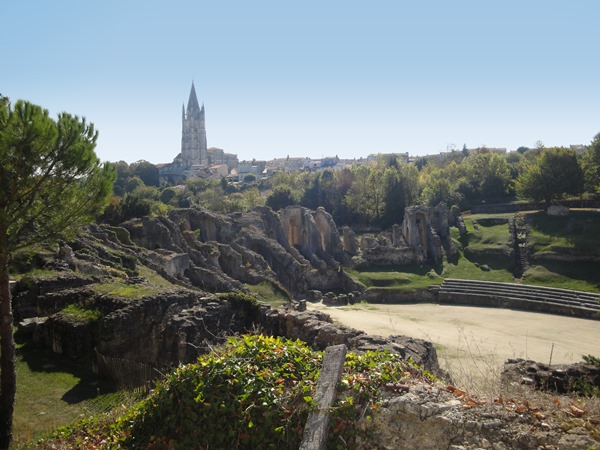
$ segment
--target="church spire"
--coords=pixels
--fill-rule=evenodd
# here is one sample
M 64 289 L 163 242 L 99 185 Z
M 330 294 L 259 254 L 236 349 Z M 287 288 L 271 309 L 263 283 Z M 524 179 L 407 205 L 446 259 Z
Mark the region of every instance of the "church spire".
M 189 98 L 187 108 L 188 115 L 189 115 L 191 111 L 199 111 L 200 109 L 195 89 L 194 83 L 192 80 L 192 84 Z
M 183 165 L 189 168 L 194 165 L 208 165 L 207 145 L 205 123 L 205 116 L 204 105 L 200 108 L 193 81 L 187 106 L 182 113 L 182 149 L 181 153 Z

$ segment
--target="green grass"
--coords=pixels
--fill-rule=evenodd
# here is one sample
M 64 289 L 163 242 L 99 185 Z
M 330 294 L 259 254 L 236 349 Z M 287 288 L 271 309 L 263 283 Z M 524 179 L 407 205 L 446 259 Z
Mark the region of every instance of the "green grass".
M 99 310 L 95 309 L 90 309 L 80 305 L 75 304 L 71 304 L 64 308 L 61 312 L 73 320 L 80 322 L 94 322 L 98 321 L 102 318 L 102 314 Z
M 138 268 L 139 275 L 143 277 L 150 283 L 154 285 L 159 287 L 170 288 L 180 288 L 179 286 L 175 285 L 164 278 L 153 270 L 147 267 L 142 265 L 138 265 L 137 270 Z
M 279 288 L 268 281 L 264 281 L 255 285 L 247 284 L 243 285 L 259 298 L 259 300 L 268 303 L 273 306 L 280 306 L 289 303 L 289 299 L 288 295 Z
M 110 410 L 121 405 L 130 394 L 118 391 L 112 383 L 97 380 L 89 370 L 78 362 L 59 354 L 55 354 L 44 348 L 37 347 L 30 343 L 19 342 L 17 348 L 16 370 L 17 374 L 17 391 L 13 427 L 15 448 L 27 448 L 26 442 L 38 438 L 43 434 L 78 419 Z
M 531 266 L 525 273 L 523 279 L 524 283 L 529 284 L 584 291 L 600 293 L 600 279 L 597 277 L 600 272 L 600 263 L 576 263 L 558 264 L 546 264 L 546 266 Z
M 129 285 L 122 282 L 113 282 L 109 283 L 92 285 L 92 289 L 96 292 L 99 293 L 131 300 L 139 299 L 148 296 L 157 294 L 162 292 L 162 288 L 152 285 Z
M 489 258 L 488 265 L 491 269 L 490 271 L 485 271 L 478 267 L 475 262 L 470 260 L 460 253 L 458 258 L 453 258 L 451 262 L 445 259 L 442 275 L 445 278 L 467 279 L 488 281 L 509 282 L 513 282 L 513 275 L 511 271 L 500 262 L 496 265 L 492 262 L 492 258 Z
M 34 269 L 25 273 L 11 273 L 9 278 L 13 281 L 19 281 L 24 278 L 41 279 L 50 279 L 55 278 L 59 275 L 63 273 L 58 271 L 45 269 Z
M 473 216 L 465 217 L 464 221 L 468 232 L 465 244 L 473 251 L 497 250 L 510 251 L 509 242 L 509 229 L 508 224 L 502 224 L 487 226 L 478 223 L 475 229 L 474 221 L 477 216 L 479 219 L 490 218 L 490 216 L 477 215 Z
M 552 217 L 547 215 L 543 212 L 533 213 L 528 215 L 532 223 L 530 237 L 530 244 L 534 246 L 534 251 L 539 252 L 553 251 L 553 247 L 560 247 L 584 252 L 593 249 L 597 252 L 600 247 L 600 213 L 593 211 L 571 211 L 568 216 L 560 217 Z
M 440 284 L 443 280 L 435 271 L 432 267 L 424 266 L 392 266 L 390 267 L 380 267 L 377 271 L 349 269 L 345 271 L 354 279 L 365 286 L 367 289 L 371 288 L 380 290 L 384 289 L 408 291 L 413 291 L 419 289 L 423 289 L 433 285 Z

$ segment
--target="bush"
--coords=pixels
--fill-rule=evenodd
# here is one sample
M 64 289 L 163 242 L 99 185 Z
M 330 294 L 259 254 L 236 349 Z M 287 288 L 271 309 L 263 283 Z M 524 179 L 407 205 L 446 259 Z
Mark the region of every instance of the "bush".
M 53 437 L 43 442 L 45 448 L 73 448 L 85 443 L 85 448 L 113 448 L 148 449 L 209 449 L 213 448 L 258 449 L 295 449 L 299 447 L 307 417 L 314 404 L 313 397 L 321 365 L 322 353 L 311 350 L 305 343 L 274 337 L 254 335 L 230 338 L 226 345 L 198 359 L 197 363 L 180 367 L 165 378 L 148 397 L 115 421 L 110 417 L 104 420 L 86 420 L 58 430 Z M 331 411 L 330 427 L 327 448 L 376 448 L 375 438 L 362 426 L 378 408 L 382 388 L 386 383 L 394 384 L 414 375 L 432 377 L 395 354 L 384 352 L 367 352 L 363 354 L 347 353 L 341 380 L 338 386 L 338 399 Z
M 223 349 L 200 358 L 198 363 L 182 367 L 168 377 L 145 402 L 121 420 L 120 424 L 130 424 L 128 435 L 122 442 L 126 448 L 234 448 L 243 449 L 266 448 L 298 448 L 306 419 L 313 402 L 314 391 L 320 368 L 322 354 L 313 352 L 303 342 L 263 336 L 245 336 L 241 338 L 231 338 Z M 369 352 L 361 355 L 348 353 L 341 382 L 337 406 L 333 409 L 328 447 L 333 448 L 343 441 L 345 448 L 357 448 L 357 435 L 367 438 L 357 425 L 364 413 L 368 418 L 380 397 L 380 389 L 383 384 L 396 382 L 407 375 L 408 365 L 397 355 L 384 352 Z

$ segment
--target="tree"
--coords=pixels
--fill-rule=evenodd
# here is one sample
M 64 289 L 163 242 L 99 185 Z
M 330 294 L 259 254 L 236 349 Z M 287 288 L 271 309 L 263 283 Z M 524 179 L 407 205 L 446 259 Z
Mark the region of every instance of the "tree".
M 244 183 L 248 183 L 248 184 L 256 182 L 257 177 L 253 174 L 248 174 L 244 176 L 243 181 Z
M 447 178 L 439 176 L 442 172 L 436 172 L 435 176 L 433 176 L 425 186 L 422 193 L 422 202 L 430 206 L 436 206 L 440 203 L 443 202 L 451 206 L 460 204 L 463 197 Z
M 600 132 L 594 136 L 594 137 L 589 147 L 584 156 L 583 163 L 583 168 L 585 176 L 585 186 L 587 191 L 600 193 Z
M 141 179 L 146 186 L 150 186 L 159 187 L 159 171 L 157 167 L 151 163 L 144 160 L 140 160 L 135 162 L 130 165 L 130 170 L 133 176 L 137 176 Z
M 171 187 L 167 187 L 162 190 L 159 197 L 160 201 L 165 204 L 169 204 L 176 196 L 177 195 L 177 191 Z
M 510 167 L 505 157 L 500 155 L 488 152 L 480 152 L 466 158 L 463 162 L 468 180 L 472 187 L 476 197 L 485 199 L 494 198 L 499 198 L 507 196 L 511 189 L 511 174 Z
M 577 195 L 583 192 L 583 173 L 574 151 L 564 148 L 544 148 L 538 157 L 525 161 L 523 170 L 516 180 L 516 189 L 518 197 L 531 199 L 535 201 L 544 201 L 548 207 L 552 201 L 566 194 L 571 195 Z
M 374 168 L 364 165 L 352 169 L 354 180 L 344 199 L 347 206 L 365 221 L 370 224 L 378 222 L 382 215 L 385 209 L 385 199 L 386 187 L 381 179 L 381 174 Z
M 11 256 L 16 250 L 70 235 L 80 226 L 90 221 L 101 212 L 111 192 L 116 173 L 113 164 L 101 164 L 94 151 L 97 139 L 97 133 L 92 124 L 83 119 L 64 113 L 59 114 L 56 120 L 49 117 L 48 111 L 20 99 L 13 106 L 8 102 L 0 102 L 0 311 L 2 318 L 0 326 L 0 448 L 5 449 L 9 447 L 12 437 L 12 420 L 16 387 L 15 360 L 15 346 L 12 332 L 13 320 L 10 295 L 8 266 Z
M 272 192 L 266 199 L 266 205 L 272 209 L 276 211 L 297 203 L 295 199 L 293 194 L 290 189 L 284 186 L 277 186 Z

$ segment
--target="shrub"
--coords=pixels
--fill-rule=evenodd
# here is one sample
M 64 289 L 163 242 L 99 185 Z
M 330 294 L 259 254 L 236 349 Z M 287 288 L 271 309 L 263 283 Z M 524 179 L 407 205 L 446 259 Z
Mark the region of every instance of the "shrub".
M 101 422 L 88 420 L 60 430 L 55 434 L 54 441 L 69 448 L 83 442 L 96 444 L 98 448 L 164 449 L 198 449 L 221 448 L 250 449 L 295 449 L 299 447 L 307 417 L 314 404 L 313 397 L 321 365 L 322 353 L 313 351 L 304 342 L 260 335 L 249 335 L 229 339 L 223 347 L 199 358 L 197 363 L 181 366 L 161 381 L 149 396 L 117 420 Z M 338 385 L 338 401 L 332 408 L 327 448 L 367 448 L 377 447 L 363 425 L 378 408 L 382 387 L 387 384 L 395 384 L 415 375 L 431 377 L 397 355 L 387 352 L 367 352 L 363 354 L 347 353 L 341 381 Z M 51 439 L 44 442 L 47 448 L 52 443 Z
M 308 413 L 313 404 L 313 397 L 323 353 L 311 351 L 305 343 L 260 335 L 231 338 L 222 349 L 199 358 L 198 362 L 178 369 L 161 382 L 152 395 L 118 423 L 128 428 L 122 443 L 126 448 L 298 448 Z M 366 436 L 357 425 L 363 415 L 370 416 L 380 398 L 380 389 L 384 384 L 398 382 L 412 370 L 398 355 L 385 352 L 368 352 L 360 355 L 351 353 L 347 355 L 339 390 L 338 401 L 332 411 L 329 448 L 343 442 L 350 448 L 357 447 L 359 435 Z

